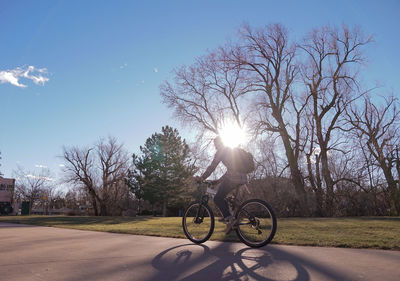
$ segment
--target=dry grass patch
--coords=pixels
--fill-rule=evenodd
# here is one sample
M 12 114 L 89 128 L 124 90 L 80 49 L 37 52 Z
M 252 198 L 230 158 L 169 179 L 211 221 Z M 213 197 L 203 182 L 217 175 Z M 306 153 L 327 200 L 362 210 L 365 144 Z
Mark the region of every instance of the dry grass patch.
M 275 237 L 272 243 L 295 245 L 324 246 L 337 247 L 364 248 L 370 248 L 400 250 L 400 217 L 353 217 L 351 218 L 284 218 L 278 219 L 278 229 Z M 185 238 L 181 225 L 181 218 L 175 217 L 162 218 L 158 217 L 138 217 L 134 218 L 120 217 L 95 217 L 47 216 L 20 216 L 14 217 L 10 216 L 8 217 L 0 217 L 0 222 L 18 223 L 35 225 L 108 232 L 170 237 L 181 238 Z M 216 225 L 211 240 L 230 241 L 239 241 L 234 232 L 230 233 L 227 237 L 222 231 L 225 225 L 216 221 Z

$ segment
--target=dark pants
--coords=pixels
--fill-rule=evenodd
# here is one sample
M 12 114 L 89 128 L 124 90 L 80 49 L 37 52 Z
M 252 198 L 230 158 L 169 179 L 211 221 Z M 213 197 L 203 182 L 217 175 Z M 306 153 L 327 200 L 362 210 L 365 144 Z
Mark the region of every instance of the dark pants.
M 238 186 L 238 184 L 234 183 L 232 183 L 226 176 L 222 181 L 214 198 L 214 202 L 221 212 L 224 218 L 225 218 L 231 215 L 229 211 L 229 207 L 225 199 L 229 192 L 230 192 Z

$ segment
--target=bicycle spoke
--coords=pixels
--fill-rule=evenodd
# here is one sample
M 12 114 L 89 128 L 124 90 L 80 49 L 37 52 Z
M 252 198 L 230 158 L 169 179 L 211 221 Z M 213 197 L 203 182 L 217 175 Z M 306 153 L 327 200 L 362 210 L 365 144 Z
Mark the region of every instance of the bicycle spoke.
M 266 244 L 272 239 L 276 229 L 276 220 L 273 214 L 270 210 L 268 205 L 264 202 L 260 200 L 254 199 L 255 200 L 250 200 L 242 206 L 237 215 L 238 222 L 237 227 L 237 232 L 242 241 L 248 245 L 254 247 L 258 247 Z
M 208 239 L 211 235 L 214 227 L 213 217 L 210 210 L 203 205 L 199 204 L 200 203 L 196 203 L 189 206 L 185 212 L 183 219 L 183 226 L 185 234 L 190 240 L 197 243 L 201 243 Z

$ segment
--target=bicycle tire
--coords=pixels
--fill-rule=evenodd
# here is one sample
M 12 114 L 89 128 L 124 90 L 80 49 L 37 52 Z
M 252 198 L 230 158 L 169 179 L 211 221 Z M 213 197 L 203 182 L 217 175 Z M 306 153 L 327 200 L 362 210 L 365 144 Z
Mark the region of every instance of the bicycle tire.
M 214 230 L 215 222 L 214 215 L 211 209 L 208 205 L 204 205 L 199 202 L 192 202 L 185 210 L 182 219 L 182 224 L 183 230 L 187 238 L 191 241 L 197 244 L 201 244 L 208 240 L 211 236 Z M 196 223 L 192 220 L 196 219 L 192 215 L 198 211 L 199 207 L 205 209 L 200 209 L 200 211 L 206 211 L 208 215 L 207 223 L 201 226 L 200 225 L 204 223 L 204 220 L 199 223 Z M 195 226 L 195 228 L 198 226 L 197 230 L 198 234 L 189 227 L 189 223 L 191 226 Z M 205 229 L 203 231 L 201 227 Z
M 238 237 L 242 242 L 248 246 L 255 248 L 263 247 L 272 241 L 277 229 L 277 221 L 276 216 L 271 206 L 266 202 L 262 200 L 258 199 L 251 199 L 244 202 L 239 208 L 235 215 L 235 217 L 238 222 L 236 229 L 235 228 Z M 270 216 L 262 219 L 257 217 L 257 213 L 253 210 L 247 211 L 245 208 L 252 205 L 256 206 L 257 205 L 262 207 L 269 212 L 264 214 Z M 263 224 L 265 224 L 268 232 L 266 237 L 261 239 L 260 241 L 252 241 L 248 236 L 259 238 L 257 235 L 260 235 L 261 230 L 260 229 L 261 220 L 263 220 Z M 247 217 L 249 219 L 249 223 L 241 223 L 241 216 L 242 212 L 244 217 Z M 249 215 L 254 218 L 255 224 L 251 223 L 252 220 L 249 217 Z M 251 232 L 246 236 L 245 231 Z M 243 227 L 240 226 L 243 225 Z

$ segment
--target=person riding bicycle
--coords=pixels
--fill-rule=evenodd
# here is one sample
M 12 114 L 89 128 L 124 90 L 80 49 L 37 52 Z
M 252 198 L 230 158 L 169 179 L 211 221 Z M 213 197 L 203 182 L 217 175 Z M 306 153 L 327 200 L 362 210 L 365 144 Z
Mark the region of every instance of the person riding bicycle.
M 221 178 L 219 188 L 214 198 L 214 202 L 222 214 L 226 225 L 225 233 L 229 233 L 232 229 L 235 223 L 235 219 L 230 213 L 228 204 L 225 200 L 226 196 L 234 189 L 239 186 L 248 183 L 247 175 L 254 167 L 254 163 L 251 154 L 242 150 L 229 148 L 224 145 L 220 136 L 217 136 L 214 140 L 214 144 L 216 151 L 212 162 L 201 176 L 195 177 L 195 180 L 199 182 L 206 180 L 216 168 L 221 161 L 227 169 L 226 173 Z M 253 167 L 239 168 L 244 163 L 237 163 L 240 162 L 247 162 L 234 154 L 240 154 L 241 151 L 250 155 L 252 161 L 246 166 L 251 166 Z

